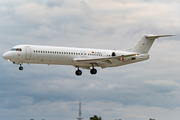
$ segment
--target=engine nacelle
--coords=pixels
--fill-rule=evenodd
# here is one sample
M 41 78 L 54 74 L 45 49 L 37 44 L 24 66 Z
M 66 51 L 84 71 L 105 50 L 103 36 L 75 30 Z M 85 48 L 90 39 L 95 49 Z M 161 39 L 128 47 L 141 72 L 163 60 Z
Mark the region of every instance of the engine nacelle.
M 135 61 L 141 61 L 149 59 L 149 54 L 140 54 L 140 55 L 128 57 L 121 58 L 120 60 L 124 62 Z
M 116 53 L 114 52 L 112 52 L 111 56 L 116 56 Z
M 121 61 L 126 62 L 130 62 L 133 61 L 131 62 L 136 61 L 141 61 L 149 59 L 149 54 L 139 54 L 139 55 L 128 57 L 123 57 L 119 59 Z M 131 53 L 124 51 L 113 51 L 111 54 L 112 58 L 114 56 L 121 56 L 130 54 L 134 54 L 132 53 Z

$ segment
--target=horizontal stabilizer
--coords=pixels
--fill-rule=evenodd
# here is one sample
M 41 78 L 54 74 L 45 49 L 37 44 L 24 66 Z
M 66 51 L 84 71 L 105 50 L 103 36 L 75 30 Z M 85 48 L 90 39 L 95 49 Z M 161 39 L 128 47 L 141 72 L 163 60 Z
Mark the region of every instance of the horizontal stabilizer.
M 176 36 L 174 35 L 145 35 L 146 38 L 156 38 L 154 39 L 161 37 L 165 37 Z

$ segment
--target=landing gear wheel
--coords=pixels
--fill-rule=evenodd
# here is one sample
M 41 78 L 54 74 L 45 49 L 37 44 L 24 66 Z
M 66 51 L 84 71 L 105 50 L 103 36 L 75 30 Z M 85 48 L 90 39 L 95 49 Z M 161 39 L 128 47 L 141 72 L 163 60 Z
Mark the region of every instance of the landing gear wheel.
M 74 73 L 78 76 L 82 75 L 82 71 L 78 69 L 78 70 Z
M 23 67 L 21 66 L 20 65 L 19 70 L 23 70 Z
M 93 68 L 93 69 L 90 70 L 91 75 L 92 74 L 96 74 L 97 72 L 97 70 Z

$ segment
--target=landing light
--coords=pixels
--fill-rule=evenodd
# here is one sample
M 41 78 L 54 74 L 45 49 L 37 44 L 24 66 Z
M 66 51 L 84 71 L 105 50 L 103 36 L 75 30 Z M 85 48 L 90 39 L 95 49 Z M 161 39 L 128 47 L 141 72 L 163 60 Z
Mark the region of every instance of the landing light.
M 10 59 L 8 59 L 6 60 L 10 62 Z

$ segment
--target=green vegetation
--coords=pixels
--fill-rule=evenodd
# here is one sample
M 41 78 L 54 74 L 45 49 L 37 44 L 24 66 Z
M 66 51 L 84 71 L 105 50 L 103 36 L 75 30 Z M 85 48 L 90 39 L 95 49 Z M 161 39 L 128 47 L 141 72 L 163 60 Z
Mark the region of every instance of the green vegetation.
M 98 115 L 94 115 L 94 117 L 90 117 L 90 120 L 102 120 L 101 117 L 96 116 Z

